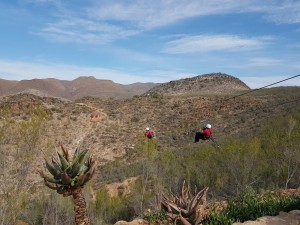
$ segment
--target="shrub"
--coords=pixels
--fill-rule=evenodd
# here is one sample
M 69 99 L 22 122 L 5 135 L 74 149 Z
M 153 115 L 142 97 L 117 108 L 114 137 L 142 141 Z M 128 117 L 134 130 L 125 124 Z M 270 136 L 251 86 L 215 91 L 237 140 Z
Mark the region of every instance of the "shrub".
M 300 207 L 300 197 L 299 193 L 295 196 L 283 196 L 278 193 L 270 192 L 256 193 L 252 190 L 246 192 L 235 197 L 228 202 L 228 207 L 220 212 L 213 211 L 206 219 L 203 224 L 209 225 L 220 224 L 231 224 L 236 221 L 243 222 L 247 220 L 255 220 L 260 217 L 267 215 L 272 216 L 276 215 L 281 211 L 287 212 L 293 209 L 296 209 Z
M 160 210 L 158 211 L 157 211 L 146 213 L 143 215 L 143 219 L 144 219 L 150 222 L 150 224 L 152 224 L 159 223 L 159 222 L 167 219 L 168 217 L 165 211 L 164 210 Z
M 101 220 L 106 224 L 113 224 L 119 220 L 121 220 L 120 219 L 129 221 L 134 215 L 133 209 L 129 206 L 129 202 L 127 197 L 125 196 L 118 196 L 110 197 L 105 187 L 103 186 L 97 191 L 96 196 L 96 201 L 91 204 L 91 208 L 90 209 L 94 214 L 95 220 Z

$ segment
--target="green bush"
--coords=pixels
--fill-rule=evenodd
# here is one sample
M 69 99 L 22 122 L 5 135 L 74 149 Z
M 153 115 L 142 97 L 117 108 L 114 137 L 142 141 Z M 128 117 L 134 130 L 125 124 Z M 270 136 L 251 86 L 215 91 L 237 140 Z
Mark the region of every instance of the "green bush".
M 101 220 L 103 224 L 113 224 L 119 220 L 127 220 L 127 221 L 131 220 L 134 215 L 134 210 L 130 207 L 128 199 L 126 196 L 120 196 L 110 197 L 105 187 L 103 186 L 97 191 L 96 196 L 96 201 L 91 203 L 90 211 L 94 214 L 93 218 L 94 218 L 93 224 L 99 224 L 96 220 Z
M 248 191 L 235 197 L 228 202 L 228 207 L 224 210 L 220 212 L 212 212 L 209 217 L 205 220 L 203 224 L 209 225 L 222 224 L 231 224 L 236 221 L 243 222 L 249 220 L 255 220 L 260 217 L 266 215 L 273 216 L 277 215 L 281 211 L 287 212 L 291 210 L 296 209 L 300 207 L 300 197 L 299 193 L 296 197 L 287 197 L 281 196 L 271 192 L 257 193 L 253 191 Z
M 151 212 L 150 213 L 146 213 L 143 215 L 143 219 L 147 220 L 148 221 L 152 224 L 159 223 L 159 222 L 167 219 L 168 217 L 165 211 L 161 210 L 157 211 Z
M 36 225 L 51 224 L 70 225 L 74 224 L 74 216 L 73 207 L 71 199 L 66 198 L 62 198 L 55 193 L 41 195 L 37 198 L 33 199 L 26 203 L 25 208 L 19 213 L 18 218 L 20 220 L 25 221 L 30 224 Z

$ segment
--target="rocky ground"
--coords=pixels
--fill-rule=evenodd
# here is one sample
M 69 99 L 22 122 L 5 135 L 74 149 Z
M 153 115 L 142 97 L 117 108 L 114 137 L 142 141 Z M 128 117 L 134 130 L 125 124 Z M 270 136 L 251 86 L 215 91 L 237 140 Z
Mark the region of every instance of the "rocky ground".
M 288 213 L 282 212 L 280 212 L 278 216 L 264 216 L 259 218 L 255 221 L 247 221 L 243 223 L 235 223 L 232 225 L 299 225 L 300 223 L 300 210 L 293 210 Z
M 145 128 L 149 126 L 155 129 L 160 148 L 183 148 L 187 145 L 192 143 L 193 137 L 193 129 L 198 128 L 209 121 L 214 127 L 214 134 L 218 141 L 224 138 L 247 134 L 259 128 L 261 122 L 268 117 L 282 114 L 293 108 L 298 103 L 282 104 L 299 97 L 299 88 L 293 89 L 276 89 L 257 95 L 244 96 L 236 99 L 229 95 L 198 95 L 176 96 L 138 96 L 131 99 L 101 99 L 88 97 L 72 102 L 57 98 L 44 98 L 26 94 L 6 97 L 0 99 L 0 107 L 10 109 L 11 116 L 18 121 L 27 121 L 30 117 L 30 110 L 39 105 L 50 115 L 50 119 L 46 122 L 46 127 L 42 136 L 47 138 L 49 145 L 53 146 L 52 150 L 46 153 L 50 155 L 60 143 L 64 143 L 69 150 L 74 150 L 77 145 L 91 149 L 100 165 L 121 158 L 129 161 L 129 153 L 134 150 L 138 138 L 142 135 Z M 249 221 L 242 224 L 255 224 L 259 225 L 266 224 L 300 224 L 300 214 L 296 211 L 288 213 L 282 213 L 276 217 L 263 217 L 255 221 Z M 91 123 L 90 115 L 96 111 L 100 112 L 100 121 Z M 41 154 L 37 156 L 42 159 L 45 155 Z M 41 165 L 43 160 L 37 161 Z
M 282 212 L 280 212 L 278 216 L 264 216 L 259 218 L 255 221 L 247 221 L 243 223 L 235 223 L 232 225 L 299 225 L 300 223 L 300 210 L 293 210 L 288 213 Z M 141 219 L 137 219 L 129 222 L 125 221 L 119 221 L 114 224 L 116 225 L 145 225 L 150 224 L 146 221 Z

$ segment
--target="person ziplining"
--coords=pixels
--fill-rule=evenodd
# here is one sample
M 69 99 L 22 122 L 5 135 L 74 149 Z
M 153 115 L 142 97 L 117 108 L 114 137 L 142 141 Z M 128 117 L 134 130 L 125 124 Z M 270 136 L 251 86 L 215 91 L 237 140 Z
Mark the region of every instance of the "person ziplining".
M 212 134 L 212 128 L 211 124 L 207 124 L 201 131 L 196 131 L 195 134 L 194 143 L 198 143 L 201 140 L 209 140 Z
M 154 131 L 153 131 L 149 129 L 151 128 L 147 127 L 144 132 L 144 135 L 149 139 L 153 139 L 151 138 L 155 137 L 155 135 Z

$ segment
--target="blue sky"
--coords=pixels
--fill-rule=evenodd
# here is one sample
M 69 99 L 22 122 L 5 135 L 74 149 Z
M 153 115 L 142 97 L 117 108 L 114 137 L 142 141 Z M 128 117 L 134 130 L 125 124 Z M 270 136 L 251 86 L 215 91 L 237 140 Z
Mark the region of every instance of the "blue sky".
M 215 72 L 227 73 L 239 78 L 252 88 L 260 87 L 300 74 L 300 0 L 150 0 L 0 0 L 0 79 L 17 80 L 39 78 L 56 78 L 66 80 L 72 80 L 80 76 L 93 76 L 99 79 L 109 79 L 117 83 L 126 84 L 137 82 L 153 82 L 160 83 Z M 279 84 L 300 86 L 300 77 Z

